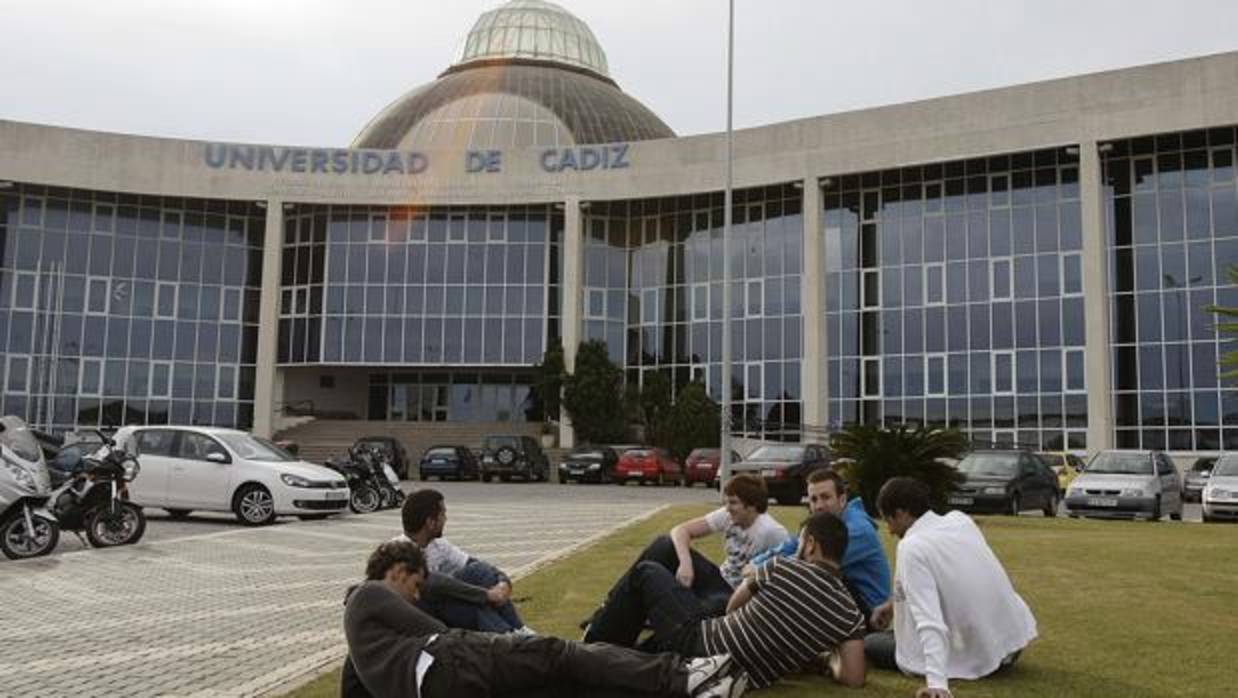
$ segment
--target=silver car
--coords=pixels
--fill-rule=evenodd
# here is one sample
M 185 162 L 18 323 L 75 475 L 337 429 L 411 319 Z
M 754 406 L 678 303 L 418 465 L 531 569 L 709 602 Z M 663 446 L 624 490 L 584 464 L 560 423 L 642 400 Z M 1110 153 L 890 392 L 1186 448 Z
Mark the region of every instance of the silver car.
M 1117 518 L 1159 520 L 1167 512 L 1173 520 L 1181 520 L 1183 508 L 1182 487 L 1177 470 L 1167 455 L 1158 451 L 1130 451 L 1106 450 L 1097 454 L 1078 477 L 1071 482 L 1065 501 L 1066 508 L 1071 517 Z
M 1219 458 L 1202 493 L 1203 511 L 1203 521 L 1208 522 L 1224 519 L 1238 519 L 1238 454 L 1229 454 Z

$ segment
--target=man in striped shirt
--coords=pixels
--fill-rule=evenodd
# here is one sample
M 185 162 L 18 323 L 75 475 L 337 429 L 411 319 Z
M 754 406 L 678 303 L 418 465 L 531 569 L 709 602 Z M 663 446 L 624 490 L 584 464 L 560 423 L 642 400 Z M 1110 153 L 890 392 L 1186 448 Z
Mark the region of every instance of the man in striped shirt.
M 651 651 L 671 651 L 693 658 L 727 652 L 748 674 L 751 689 L 765 687 L 816 662 L 820 655 L 836 650 L 840 660 L 834 670 L 834 679 L 856 689 L 865 683 L 864 640 L 865 620 L 840 577 L 840 562 L 846 551 L 849 533 L 843 521 L 829 512 L 812 514 L 801 528 L 799 550 L 795 558 L 775 558 L 742 583 L 731 597 L 724 617 L 710 618 L 700 599 L 663 565 L 650 561 L 640 562 L 620 580 L 595 618 L 595 627 L 605 628 L 604 636 L 593 636 L 589 639 L 633 647 L 647 619 L 655 634 L 640 646 Z

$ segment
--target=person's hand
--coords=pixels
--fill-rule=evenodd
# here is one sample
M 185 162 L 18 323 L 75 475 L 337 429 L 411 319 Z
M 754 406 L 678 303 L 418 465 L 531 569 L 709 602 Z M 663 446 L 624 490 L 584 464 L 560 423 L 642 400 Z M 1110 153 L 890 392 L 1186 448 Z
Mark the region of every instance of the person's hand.
M 743 568 L 741 572 L 742 577 L 747 578 L 754 578 L 756 573 L 756 569 L 751 563 L 747 563 Z
M 691 564 L 680 564 L 675 576 L 681 585 L 690 589 L 694 580 L 694 576 L 693 569 Z
M 496 607 L 501 606 L 509 602 L 511 597 L 511 588 L 509 584 L 505 582 L 501 582 L 487 590 L 486 594 L 489 604 Z
M 953 695 L 950 690 L 942 688 L 932 688 L 924 687 L 919 689 L 915 695 L 915 698 L 953 698 Z
M 872 610 L 870 620 L 870 624 L 875 628 L 881 630 L 885 630 L 889 628 L 893 618 L 893 606 L 891 601 L 887 601 Z

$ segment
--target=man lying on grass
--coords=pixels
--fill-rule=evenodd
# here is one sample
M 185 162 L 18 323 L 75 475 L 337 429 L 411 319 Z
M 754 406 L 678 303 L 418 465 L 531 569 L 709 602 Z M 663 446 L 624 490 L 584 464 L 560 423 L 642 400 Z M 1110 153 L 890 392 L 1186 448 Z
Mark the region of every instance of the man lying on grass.
M 943 516 L 930 511 L 929 487 L 916 479 L 902 477 L 889 479 L 879 492 L 877 505 L 892 534 L 899 538 L 896 556 L 895 583 L 892 600 L 874 611 L 876 623 L 887 628 L 893 618 L 893 632 L 870 634 L 865 640 L 865 652 L 872 665 L 926 677 L 926 686 L 917 692 L 917 698 L 950 698 L 948 679 L 978 679 L 1012 665 L 1037 634 L 1036 621 L 971 517 L 954 510 Z
M 426 560 L 416 543 L 394 540 L 380 545 L 371 555 L 366 566 L 366 581 L 350 590 L 344 616 L 344 626 L 351 662 L 366 694 L 380 698 L 501 698 L 505 696 L 654 696 L 702 698 L 736 698 L 744 692 L 748 680 L 739 665 L 726 655 L 687 660 L 672 654 L 648 654 L 604 644 L 589 645 L 550 637 L 451 630 L 415 605 L 426 574 Z
M 409 495 L 402 507 L 403 535 L 396 540 L 410 540 L 418 544 L 426 556 L 429 573 L 419 606 L 450 627 L 498 633 L 513 632 L 528 634 L 534 633 L 523 622 L 511 601 L 512 586 L 510 579 L 493 565 L 475 558 L 449 542 L 443 535 L 447 519 L 447 511 L 443 495 L 434 489 L 420 489 Z
M 848 530 L 848 543 L 845 556 L 841 560 L 841 576 L 866 619 L 870 619 L 872 610 L 887 602 L 890 596 L 891 574 L 889 565 L 877 534 L 877 524 L 867 513 L 860 498 L 848 499 L 846 483 L 842 476 L 830 469 L 821 468 L 810 473 L 807 478 L 808 505 L 810 513 L 829 512 L 841 518 Z M 749 577 L 775 557 L 792 557 L 797 553 L 799 541 L 797 537 L 789 537 L 783 544 L 756 556 L 744 570 L 744 576 Z
M 653 561 L 640 561 L 613 586 L 604 605 L 595 615 L 587 637 L 591 640 L 633 647 L 647 622 L 653 627 L 653 636 L 640 646 L 655 651 L 673 651 L 686 656 L 701 657 L 727 653 L 748 673 L 753 687 L 765 687 L 816 662 L 822 655 L 836 650 L 839 661 L 832 670 L 837 681 L 851 687 L 862 687 L 865 680 L 864 640 L 865 620 L 840 577 L 840 564 L 848 544 L 848 530 L 841 520 L 829 512 L 813 513 L 802 525 L 798 552 L 794 558 L 775 557 L 742 582 L 731 597 L 724 617 L 712 618 L 699 597 L 678 581 L 664 565 Z

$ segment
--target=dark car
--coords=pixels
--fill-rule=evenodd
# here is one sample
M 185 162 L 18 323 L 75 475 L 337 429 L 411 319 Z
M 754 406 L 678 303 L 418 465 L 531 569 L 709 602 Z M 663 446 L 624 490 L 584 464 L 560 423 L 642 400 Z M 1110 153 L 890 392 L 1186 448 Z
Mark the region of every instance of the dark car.
M 565 484 L 571 481 L 605 483 L 612 482 L 618 455 L 614 449 L 606 446 L 585 446 L 577 447 L 568 454 L 559 465 L 559 482 Z
M 391 466 L 398 476 L 403 480 L 409 479 L 411 464 L 411 460 L 404 446 L 397 438 L 389 436 L 373 435 L 359 438 L 353 445 L 354 450 L 357 446 L 364 446 L 381 450 L 391 458 Z
M 423 455 L 419 464 L 419 479 L 426 480 L 432 477 L 437 477 L 441 480 L 451 479 L 462 480 L 476 480 L 480 478 L 480 468 L 476 457 L 471 450 L 463 446 L 445 445 L 439 445 L 428 448 Z
M 502 481 L 507 482 L 513 477 L 521 477 L 528 481 L 546 481 L 549 476 L 549 462 L 539 443 L 532 437 L 524 435 L 489 435 L 484 438 L 482 446 L 481 477 L 486 483 L 497 477 Z
M 715 448 L 699 448 L 692 450 L 684 462 L 685 485 L 689 486 L 700 481 L 708 486 L 715 480 L 721 459 L 721 449 Z M 732 452 L 731 463 L 738 463 L 741 459 L 737 453 Z
M 1194 461 L 1190 469 L 1186 472 L 1183 485 L 1182 497 L 1184 501 L 1202 501 L 1202 493 L 1211 476 L 1217 461 L 1217 457 L 1200 457 Z
M 971 452 L 958 463 L 957 469 L 965 478 L 948 498 L 948 503 L 957 509 L 975 513 L 1003 513 L 1013 515 L 1025 510 L 1040 510 L 1047 516 L 1055 516 L 1061 497 L 1057 475 L 1042 458 L 1028 451 L 1010 450 L 984 450 Z
M 814 444 L 766 444 L 759 447 L 744 460 L 732 465 L 732 475 L 751 473 L 763 478 L 771 496 L 780 504 L 789 505 L 798 504 L 806 494 L 806 477 L 811 471 L 829 466 L 829 452 L 825 446 Z

